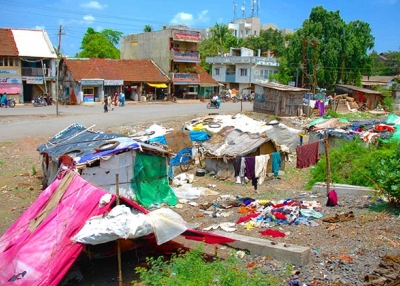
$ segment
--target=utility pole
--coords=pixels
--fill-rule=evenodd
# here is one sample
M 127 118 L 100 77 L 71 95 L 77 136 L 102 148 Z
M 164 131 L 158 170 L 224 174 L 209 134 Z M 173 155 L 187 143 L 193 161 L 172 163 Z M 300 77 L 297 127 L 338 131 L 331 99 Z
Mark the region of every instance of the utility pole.
M 307 75 L 306 66 L 306 51 L 307 41 L 305 37 L 302 40 L 302 78 L 301 87 L 304 88 L 305 88 L 305 79 Z
M 345 52 L 344 54 L 342 63 L 341 78 L 341 84 L 345 83 L 344 82 L 343 79 L 344 81 L 344 73 L 346 58 L 347 56 Z
M 318 43 L 315 39 L 314 42 L 312 44 L 314 53 L 313 64 L 313 84 L 312 82 L 313 90 L 314 95 L 316 91 L 317 79 L 317 47 Z
M 62 25 L 60 25 L 58 35 L 58 45 L 57 50 L 56 69 L 56 116 L 60 115 L 59 114 L 58 110 L 59 98 L 59 73 L 60 55 L 61 43 L 62 29 Z

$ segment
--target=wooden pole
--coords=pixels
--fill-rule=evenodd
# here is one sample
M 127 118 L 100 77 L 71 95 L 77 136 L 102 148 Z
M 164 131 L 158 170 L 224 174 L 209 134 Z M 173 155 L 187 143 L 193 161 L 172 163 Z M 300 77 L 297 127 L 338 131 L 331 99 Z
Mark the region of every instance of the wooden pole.
M 330 174 L 330 164 L 329 160 L 328 145 L 328 138 L 326 130 L 324 132 L 324 144 L 325 148 L 326 164 L 326 194 L 328 195 L 330 191 L 330 183 L 331 179 Z
M 122 269 L 121 256 L 121 252 L 120 241 L 121 240 L 117 239 L 117 248 L 118 266 L 118 285 L 121 286 L 122 286 Z M 119 174 L 117 171 L 116 176 L 116 204 L 118 205 L 120 204 L 119 189 Z

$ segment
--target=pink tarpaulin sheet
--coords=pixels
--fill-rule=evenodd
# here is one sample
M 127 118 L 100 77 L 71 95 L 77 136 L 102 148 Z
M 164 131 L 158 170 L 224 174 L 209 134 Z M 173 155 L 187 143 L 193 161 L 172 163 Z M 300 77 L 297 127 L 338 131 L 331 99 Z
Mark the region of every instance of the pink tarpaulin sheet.
M 62 279 L 81 252 L 84 244 L 74 243 L 71 239 L 81 228 L 87 219 L 93 216 L 102 214 L 109 210 L 115 198 L 103 206 L 99 206 L 100 198 L 107 193 L 91 184 L 72 172 L 65 175 L 63 179 L 57 179 L 47 188 L 43 191 L 37 199 L 23 214 L 3 235 L 0 239 L 0 285 L 30 285 L 58 285 Z

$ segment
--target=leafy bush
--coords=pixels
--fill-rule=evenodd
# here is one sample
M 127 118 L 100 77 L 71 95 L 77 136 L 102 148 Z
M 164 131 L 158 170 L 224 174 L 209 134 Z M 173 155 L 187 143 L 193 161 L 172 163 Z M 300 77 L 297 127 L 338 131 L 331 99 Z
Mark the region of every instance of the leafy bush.
M 152 258 L 146 258 L 146 261 L 150 268 L 138 267 L 134 270 L 139 274 L 139 279 L 143 285 L 166 286 L 175 286 L 180 285 L 189 286 L 193 285 L 198 286 L 218 285 L 222 286 L 261 285 L 282 285 L 282 281 L 277 282 L 279 279 L 267 274 L 263 274 L 256 269 L 252 269 L 246 268 L 236 257 L 232 255 L 226 260 L 222 260 L 218 258 L 213 258 L 211 262 L 207 262 L 207 257 L 203 254 L 202 249 L 197 249 L 182 253 L 174 254 L 169 261 L 163 261 L 162 256 L 156 259 Z M 139 281 L 133 281 L 134 284 Z
M 396 143 L 388 143 L 382 144 L 377 147 L 373 145 L 367 145 L 360 139 L 358 138 L 351 141 L 342 141 L 337 147 L 329 149 L 329 155 L 331 179 L 332 183 L 346 184 L 370 187 L 381 190 L 385 194 L 393 199 L 400 200 L 400 165 L 398 164 L 400 157 L 400 144 Z M 310 174 L 311 180 L 306 184 L 307 189 L 311 189 L 314 184 L 318 182 L 326 182 L 326 159 L 325 155 L 321 155 L 320 161 L 311 169 Z

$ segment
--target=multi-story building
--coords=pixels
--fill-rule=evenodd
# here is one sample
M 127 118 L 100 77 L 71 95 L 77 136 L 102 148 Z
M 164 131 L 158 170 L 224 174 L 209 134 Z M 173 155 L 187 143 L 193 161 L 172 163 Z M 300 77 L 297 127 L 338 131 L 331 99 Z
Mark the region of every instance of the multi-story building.
M 195 65 L 200 62 L 200 53 L 198 50 L 198 44 L 201 40 L 201 35 L 199 30 L 191 29 L 185 26 L 173 26 L 169 27 L 165 26 L 160 31 L 146 32 L 139 34 L 132 34 L 121 38 L 121 59 L 152 59 L 162 70 L 168 74 L 171 80 L 171 84 L 168 88 L 168 92 L 173 92 L 176 96 L 181 97 L 197 96 L 201 81 L 199 67 Z
M 206 61 L 212 65 L 212 77 L 217 81 L 225 84 L 226 88 L 235 89 L 241 92 L 244 90 L 251 90 L 252 84 L 259 83 L 268 83 L 270 74 L 278 73 L 279 69 L 279 64 L 276 59 L 268 52 L 266 55 L 262 56 L 260 50 L 256 57 L 253 50 L 241 47 L 243 48 L 231 48 L 229 54 L 225 56 L 207 57 Z
M 49 38 L 45 30 L 40 30 L 16 29 L 4 28 L 0 30 L 0 93 L 6 92 L 8 97 L 15 99 L 17 103 L 29 102 L 35 97 L 44 93 L 55 94 L 56 63 L 57 55 Z

